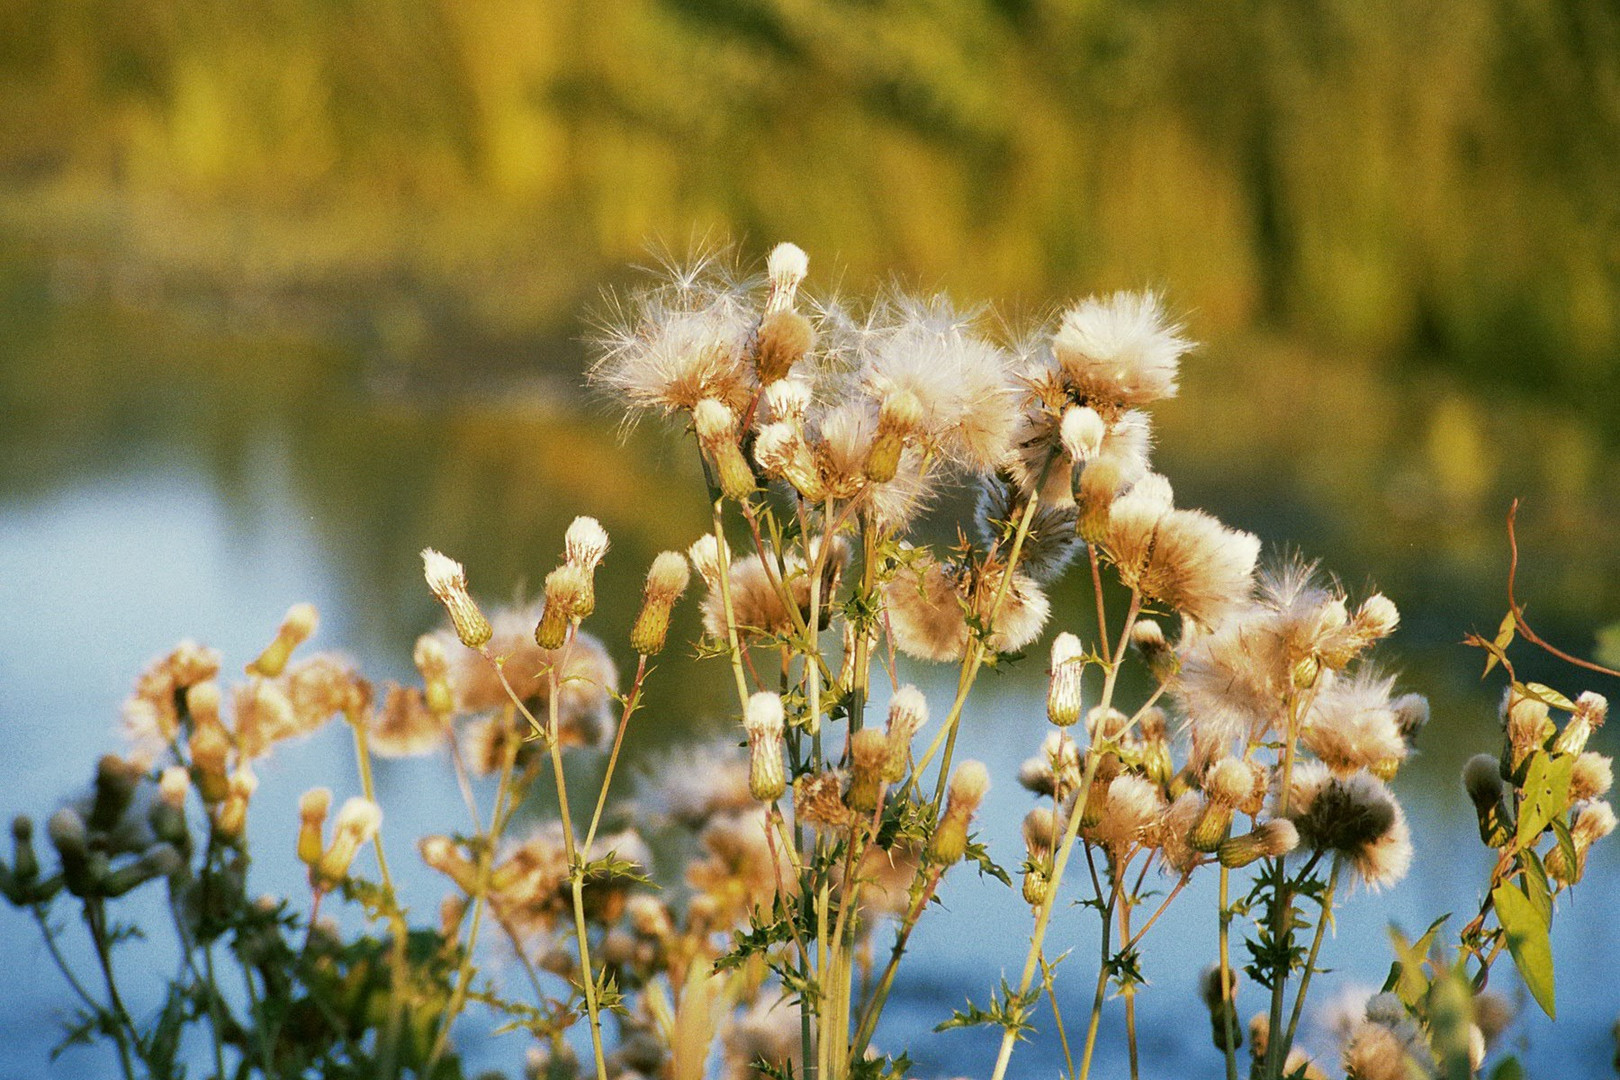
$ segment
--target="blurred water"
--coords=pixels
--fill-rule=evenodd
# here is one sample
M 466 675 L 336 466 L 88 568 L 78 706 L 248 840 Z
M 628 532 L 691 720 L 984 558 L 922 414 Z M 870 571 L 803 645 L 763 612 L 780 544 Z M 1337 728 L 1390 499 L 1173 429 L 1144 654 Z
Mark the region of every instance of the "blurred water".
M 541 391 L 475 403 L 427 389 L 400 397 L 372 357 L 280 340 L 270 343 L 52 307 L 0 343 L 0 387 L 7 412 L 0 504 L 0 707 L 14 749 L 0 761 L 0 812 L 43 815 L 86 784 L 95 755 L 117 747 L 115 711 L 142 665 L 187 636 L 223 649 L 229 670 L 257 654 L 289 603 L 312 599 L 322 611 L 321 645 L 349 649 L 373 679 L 407 675 L 410 641 L 435 619 L 413 553 L 430 542 L 463 555 L 493 595 L 542 575 L 575 512 L 600 515 L 617 541 L 607 580 L 634 581 L 657 548 L 689 541 L 703 521 L 688 447 L 655 431 L 621 444 L 592 435 L 604 422 Z M 1501 563 L 1484 542 L 1491 516 L 1435 522 L 1387 513 L 1412 462 L 1389 450 L 1364 456 L 1372 495 L 1346 484 L 1354 513 L 1333 516 L 1332 464 L 1346 453 L 1342 432 L 1329 425 L 1289 424 L 1286 456 L 1270 441 L 1211 461 L 1223 442 L 1198 394 L 1236 414 L 1237 391 L 1205 381 L 1192 369 L 1186 399 L 1167 408 L 1160 460 L 1185 497 L 1264 535 L 1328 555 L 1353 587 L 1375 578 L 1404 606 L 1407 626 L 1394 642 L 1409 684 L 1434 696 L 1437 714 L 1420 759 L 1398 781 L 1420 855 L 1409 878 L 1387 893 L 1351 897 L 1328 946 L 1321 1000 L 1339 983 L 1379 984 L 1388 966 L 1387 924 L 1418 931 L 1442 911 L 1468 917 L 1488 869 L 1455 770 L 1469 754 L 1494 747 L 1492 687 L 1476 685 L 1477 657 L 1453 645 L 1466 628 L 1495 625 Z M 1016 894 L 958 871 L 943 892 L 944 910 L 923 921 L 877 1045 L 911 1052 L 921 1075 L 985 1075 L 997 1041 L 989 1031 L 927 1033 L 968 996 L 983 1005 L 1002 974 L 1017 978 L 1030 922 Z M 1564 901 L 1554 932 L 1561 1018 L 1556 1030 L 1530 1006 L 1514 1031 L 1536 1076 L 1602 1076 L 1620 998 L 1612 973 L 1620 961 L 1613 888 L 1620 866 L 1613 843 L 1595 854 L 1588 884 Z M 1191 886 L 1146 940 L 1148 988 L 1140 999 L 1146 1077 L 1219 1076 L 1194 980 L 1214 954 L 1213 879 Z M 109 1075 L 107 1051 L 72 1049 L 53 1065 L 47 1056 L 73 1003 L 24 915 L 0 911 L 0 951 L 24 977 L 0 983 L 1 1077 Z M 1038 663 L 985 675 L 958 752 L 986 760 L 995 779 L 983 822 L 992 853 L 1008 867 L 1020 860 L 1016 826 L 1028 801 L 1011 778 L 1043 734 Z M 265 848 L 252 888 L 298 895 L 300 876 L 291 856 L 298 794 L 316 784 L 354 788 L 352 753 L 341 732 L 326 732 L 270 761 L 253 812 Z M 432 761 L 383 764 L 378 775 L 395 865 L 414 867 L 407 838 L 460 825 L 462 811 L 448 767 Z M 715 670 L 673 659 L 634 755 L 728 718 Z M 1565 636 L 1612 617 L 1617 584 L 1602 561 L 1578 605 L 1581 549 L 1558 548 L 1537 582 L 1561 599 L 1548 606 L 1552 629 Z M 1057 983 L 1070 1025 L 1084 1020 L 1098 945 L 1090 911 L 1061 912 L 1048 951 L 1072 950 Z M 1037 1037 L 1017 1051 L 1013 1075 L 1050 1075 L 1062 1062 L 1046 1016 Z M 1124 1069 L 1118 1003 L 1104 1016 L 1098 1076 Z M 418 919 L 433 919 L 439 885 L 414 868 L 403 878 Z M 601 634 L 622 641 L 633 600 L 604 592 Z M 1319 382 L 1291 383 L 1306 416 L 1338 409 Z M 1611 472 L 1601 470 L 1569 503 L 1620 501 Z M 474 1058 L 516 1069 L 517 1053 L 499 1046 Z M 1059 621 L 1081 602 L 1078 587 L 1056 594 Z M 153 1008 L 156 987 L 136 987 L 132 1006 Z M 1580 689 L 1569 671 L 1550 667 L 1548 680 Z M 156 944 L 139 946 L 164 971 L 167 954 Z M 1384 523 L 1362 520 L 1367 505 L 1385 507 Z M 1244 1016 L 1261 1007 L 1253 988 L 1240 1002 Z M 137 918 L 162 919 L 148 897 Z

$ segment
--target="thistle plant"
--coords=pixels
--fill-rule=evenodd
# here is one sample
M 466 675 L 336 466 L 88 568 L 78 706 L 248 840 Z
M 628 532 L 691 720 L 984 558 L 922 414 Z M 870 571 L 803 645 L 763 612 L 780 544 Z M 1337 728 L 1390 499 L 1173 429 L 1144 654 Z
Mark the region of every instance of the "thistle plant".
M 1188 341 L 1154 294 L 1119 293 L 1074 304 L 1055 323 L 1008 343 L 986 334 L 984 314 L 890 290 L 863 306 L 804 295 L 808 257 L 784 243 L 756 281 L 707 258 L 618 303 L 604 322 L 591 379 L 635 420 L 652 414 L 688 435 L 704 476 L 709 530 L 626 575 L 601 524 L 581 516 L 566 531 L 537 601 L 484 612 L 460 562 L 431 548 L 422 552 L 424 580 L 450 623 L 416 642 L 417 683 L 376 687 L 331 653 L 295 658 L 318 627 L 313 608 L 296 606 L 240 683 L 226 689 L 214 651 L 185 643 L 143 675 L 124 710 L 132 751 L 101 761 L 92 795 L 55 813 L 47 830 L 61 869 L 46 875 L 23 817 L 0 886 L 32 913 L 85 1009 L 74 1038 L 110 1038 L 126 1076 L 174 1074 L 185 1028 L 207 1029 L 214 1076 L 459 1076 L 458 1021 L 475 1006 L 527 1036 L 529 1076 L 699 1080 L 719 1052 L 725 1077 L 900 1077 L 911 1070 L 904 1048 L 880 1047 L 882 1019 L 917 927 L 950 875 L 973 872 L 1014 885 L 1032 918 L 1024 964 L 987 999 L 941 1019 L 940 1029 L 990 1027 L 998 1041 L 993 1080 L 1008 1076 L 1017 1042 L 1050 1012 L 1073 1080 L 1090 1077 L 1111 988 L 1124 1015 L 1130 1076 L 1140 1075 L 1135 1003 L 1147 987 L 1149 934 L 1197 873 L 1219 882 L 1202 993 L 1228 1080 L 1327 1076 L 1295 1043 L 1337 906 L 1400 880 L 1413 854 L 1394 784 L 1429 716 L 1424 698 L 1399 691 L 1374 654 L 1400 621 L 1383 594 L 1352 597 L 1316 565 L 1296 556 L 1262 560 L 1260 539 L 1177 502 L 1170 480 L 1152 470 L 1152 404 L 1175 394 Z M 1583 877 L 1589 847 L 1613 828 L 1610 761 L 1584 749 L 1607 704 L 1518 681 L 1505 655 L 1513 622 L 1487 648 L 1513 679 L 1504 708 L 1505 750 L 1469 763 L 1466 787 L 1497 860 L 1479 916 L 1458 932 L 1398 941 L 1391 982 L 1346 1024 L 1342 1069 L 1356 1080 L 1475 1073 L 1500 1010 L 1485 987 L 1504 948 L 1551 1013 L 1550 905 Z M 352 729 L 358 767 L 351 799 L 312 788 L 287 831 L 307 872 L 307 897 L 247 900 L 254 765 L 278 744 L 339 717 Z M 469 820 L 414 843 L 446 889 L 436 924 L 413 927 L 390 870 L 387 832 L 372 783 L 372 755 L 440 754 L 452 761 Z M 729 735 L 632 779 L 620 763 L 662 652 L 693 651 L 734 698 Z M 1051 625 L 1044 739 L 1015 777 L 996 777 L 959 747 L 981 672 L 1019 661 Z M 109 903 L 158 880 L 166 883 L 185 963 L 155 1021 L 132 1017 L 118 991 Z M 1074 901 L 1096 912 L 1101 937 L 1088 1015 L 1064 1016 L 1053 913 Z M 987 788 L 1014 779 L 1034 795 L 1018 851 L 990 852 L 976 837 Z M 51 910 L 64 891 L 79 904 L 106 989 L 93 991 L 59 953 Z M 589 631 L 600 588 L 639 588 L 643 603 L 626 643 L 604 642 Z M 949 488 L 977 496 L 951 544 L 928 544 L 922 523 Z M 669 620 L 697 571 L 702 639 L 672 642 Z M 571 801 L 567 757 L 586 755 L 603 765 L 594 798 Z M 1054 609 L 1049 590 L 1072 567 L 1091 588 L 1082 610 Z M 335 903 L 357 904 L 368 925 L 347 942 L 324 916 Z M 929 700 L 922 664 L 954 668 L 954 689 Z M 678 853 L 679 872 L 653 884 L 652 845 Z M 537 825 L 528 822 L 542 777 L 556 794 Z M 1258 1011 L 1242 1022 L 1238 1002 L 1252 984 Z M 221 985 L 226 950 L 242 987 Z

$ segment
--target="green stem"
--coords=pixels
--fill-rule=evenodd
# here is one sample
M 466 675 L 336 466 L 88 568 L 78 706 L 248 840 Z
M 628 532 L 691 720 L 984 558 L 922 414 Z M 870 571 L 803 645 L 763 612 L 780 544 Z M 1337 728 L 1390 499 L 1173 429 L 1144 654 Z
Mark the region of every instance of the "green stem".
M 638 665 L 630 693 L 627 695 L 591 821 L 583 847 L 588 852 L 592 847 L 604 810 L 606 799 L 620 753 L 623 739 L 631 717 L 637 709 L 647 669 L 647 657 L 643 655 L 638 657 Z
M 1097 983 L 1082 1056 L 1080 1080 L 1087 1080 L 1094 1052 L 1110 971 L 1110 944 L 1113 915 L 1120 896 L 1119 878 L 1115 874 L 1112 881 L 1110 897 L 1102 914 L 1101 953 Z M 1077 804 L 1074 816 L 1079 818 L 1081 804 Z
M 1222 1022 L 1224 1030 L 1224 1052 L 1227 1080 L 1237 1080 L 1235 1004 L 1233 998 L 1233 978 L 1230 960 L 1229 938 L 1232 913 L 1229 903 L 1229 869 L 1221 864 L 1219 872 L 1219 893 L 1218 900 L 1219 934 L 1218 940 L 1222 1002 Z
M 112 1020 L 112 1032 L 118 1051 L 123 1072 L 128 1080 L 133 1080 L 134 1074 L 130 1053 L 130 1039 L 139 1049 L 139 1037 L 118 992 L 111 961 L 110 948 L 106 932 L 104 911 L 100 899 L 89 899 L 84 902 L 83 916 L 90 934 L 107 989 Z
M 1333 861 L 1326 889 L 1321 900 L 1321 911 L 1300 984 L 1283 1041 L 1282 1055 L 1285 1063 L 1292 1044 L 1312 977 L 1316 970 L 1316 962 L 1324 937 L 1326 927 L 1331 917 L 1334 894 L 1338 883 L 1343 859 L 1336 855 Z
M 729 570 L 730 565 L 729 548 L 725 540 L 722 519 L 723 499 L 717 497 L 712 504 L 712 524 L 713 534 L 717 542 L 716 569 L 725 617 L 729 656 L 736 684 L 741 709 L 746 713 L 749 694 L 741 657 L 741 650 L 730 589 Z
M 1052 969 L 1042 957 L 1040 961 L 1041 978 L 1053 1013 L 1056 1028 L 1070 1080 L 1076 1080 L 1075 1068 L 1060 1009 L 1056 999 Z

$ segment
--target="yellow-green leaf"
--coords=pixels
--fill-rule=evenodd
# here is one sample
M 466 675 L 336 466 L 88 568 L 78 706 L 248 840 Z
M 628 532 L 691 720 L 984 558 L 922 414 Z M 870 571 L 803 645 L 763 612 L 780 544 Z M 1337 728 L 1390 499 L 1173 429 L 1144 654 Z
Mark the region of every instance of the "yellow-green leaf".
M 1526 848 L 1520 851 L 1518 857 L 1524 881 L 1526 895 L 1536 909 L 1544 925 L 1550 928 L 1552 916 L 1552 899 L 1549 882 L 1541 860 L 1534 850 Z
M 1524 691 L 1530 696 L 1546 704 L 1550 707 L 1572 712 L 1576 706 L 1569 699 L 1556 690 L 1543 684 L 1535 682 L 1524 683 Z
M 1543 751 L 1536 751 L 1530 758 L 1523 787 L 1516 837 L 1519 847 L 1530 847 L 1553 817 L 1563 812 L 1568 802 L 1568 791 L 1575 755 L 1550 755 Z
M 1554 968 L 1548 929 L 1531 900 L 1510 882 L 1503 882 L 1492 891 L 1492 897 L 1501 926 L 1507 935 L 1509 951 L 1520 974 L 1531 994 L 1550 1018 L 1555 1018 Z

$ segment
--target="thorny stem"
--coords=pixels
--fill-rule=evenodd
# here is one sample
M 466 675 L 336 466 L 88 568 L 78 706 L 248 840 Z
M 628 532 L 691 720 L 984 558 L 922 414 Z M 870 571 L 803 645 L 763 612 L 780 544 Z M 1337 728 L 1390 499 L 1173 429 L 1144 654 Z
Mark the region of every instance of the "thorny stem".
M 1312 977 L 1316 970 L 1315 966 L 1327 924 L 1331 918 L 1334 894 L 1339 879 L 1343 859 L 1335 854 L 1325 892 L 1321 900 L 1321 908 L 1312 944 L 1309 951 L 1301 981 L 1283 1040 L 1283 1059 L 1286 1063 L 1288 1051 L 1292 1045 Z
M 1100 1019 L 1110 973 L 1110 942 L 1113 915 L 1120 898 L 1120 880 L 1117 874 L 1112 876 L 1111 893 L 1102 915 L 1101 956 L 1097 981 L 1082 1057 L 1079 1080 L 1084 1080 L 1088 1077 L 1096 1042 Z M 1077 820 L 1081 815 L 1082 804 L 1077 803 L 1074 816 Z
M 927 870 L 928 876 L 924 886 L 912 903 L 896 932 L 896 939 L 875 991 L 863 1011 L 851 1049 L 852 1059 L 858 1059 L 863 1055 L 874 1032 L 911 934 L 923 910 L 931 899 L 941 878 L 943 868 L 935 866 Z
M 1059 1038 L 1070 1080 L 1076 1080 L 1075 1068 L 1060 1009 L 1056 999 L 1051 966 L 1046 961 L 1043 956 L 1040 961 L 1041 978 L 1052 1010 L 1057 1033 Z
M 1096 609 L 1099 641 L 1103 653 L 1108 655 L 1111 651 L 1108 636 L 1104 598 L 1099 556 L 1095 545 L 1087 541 L 1086 548 L 1091 572 Z
M 1124 1003 L 1130 1076 L 1132 1080 L 1139 1080 L 1139 1061 L 1137 1039 L 1135 1002 L 1135 984 L 1122 987 L 1121 993 L 1124 999 Z M 1118 907 L 1121 939 L 1127 943 L 1126 952 L 1132 939 L 1130 923 L 1130 913 L 1134 902 L 1134 895 L 1121 897 Z M 1136 888 L 1140 888 L 1140 877 Z
M 1268 1029 L 1272 1034 L 1267 1044 L 1264 1077 L 1279 1077 L 1286 1058 L 1284 1040 L 1275 1037 L 1282 1027 L 1288 968 L 1286 959 L 1281 969 L 1273 973 Z M 1288 703 L 1287 728 L 1280 771 L 1276 817 L 1280 819 L 1288 816 L 1291 782 L 1299 725 L 1302 713 L 1299 694 L 1290 693 Z M 1292 891 L 1283 868 L 1283 859 L 1279 857 L 1269 861 L 1278 884 L 1272 907 L 1273 943 L 1280 950 L 1291 937 Z

